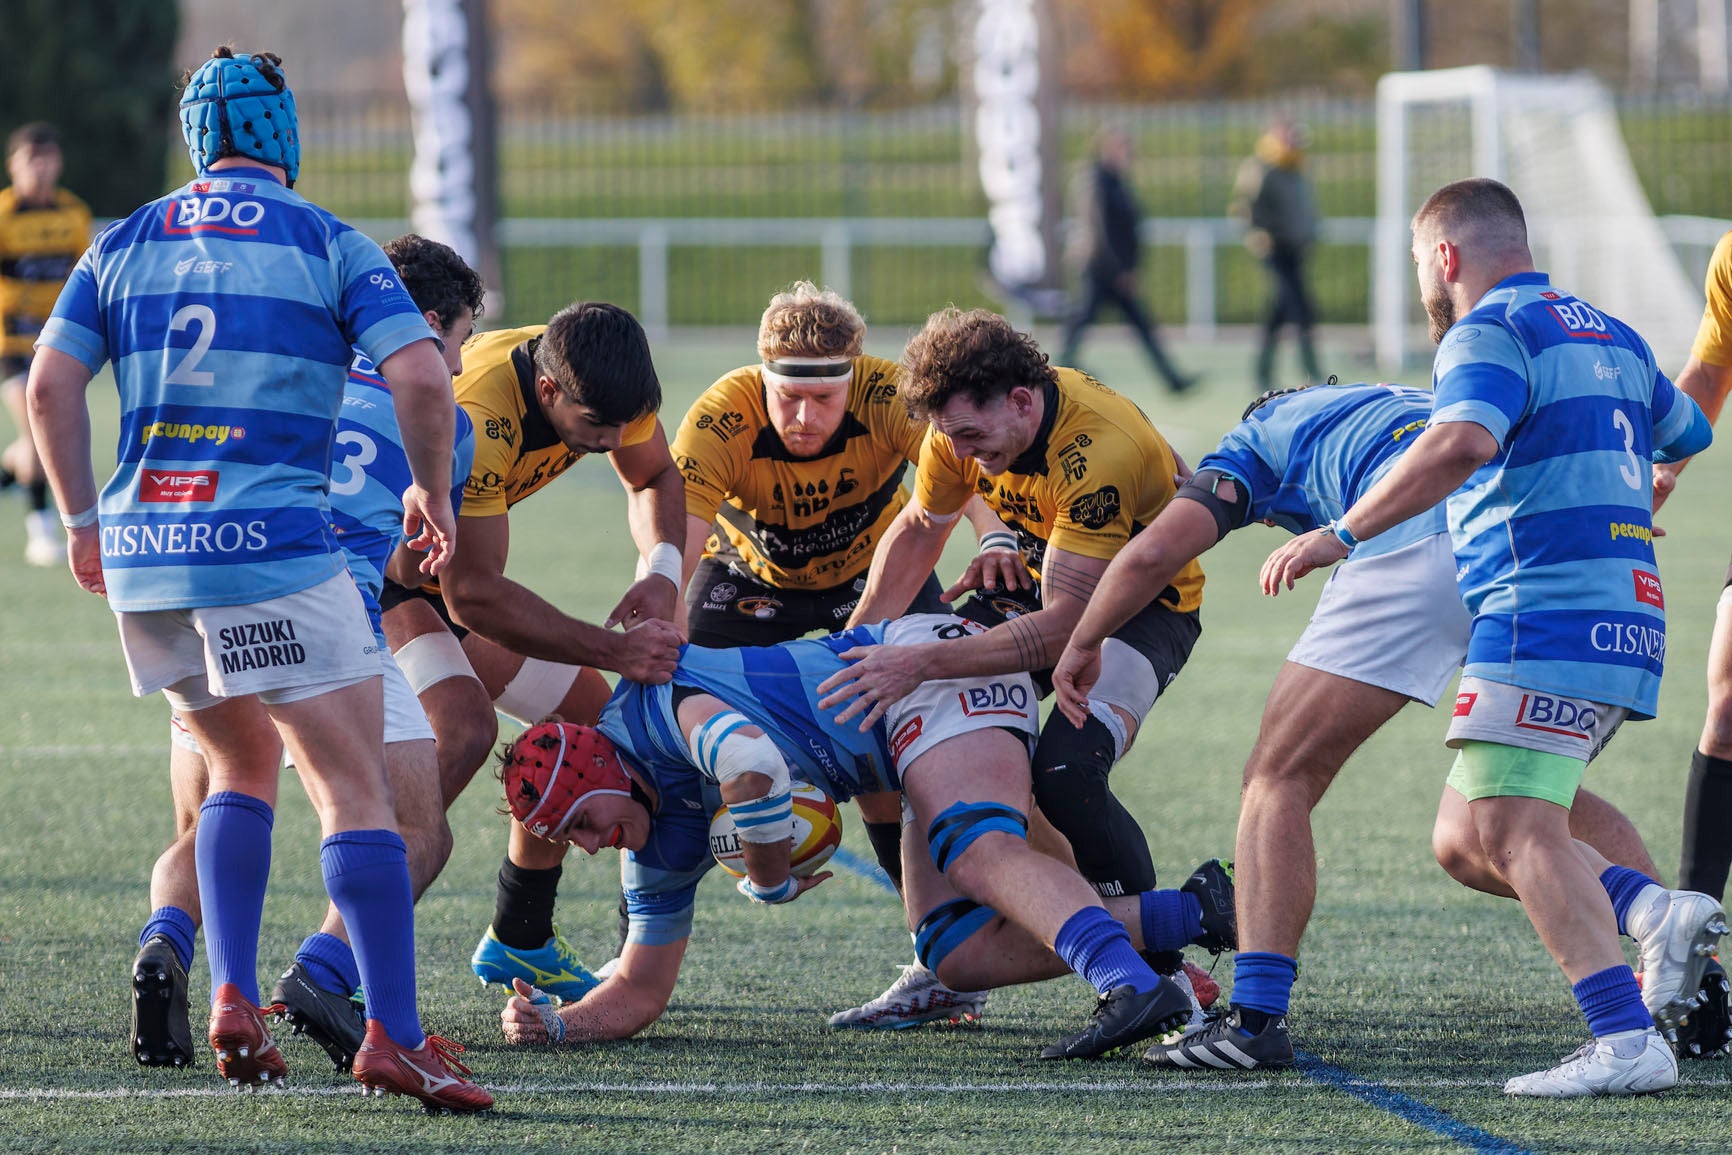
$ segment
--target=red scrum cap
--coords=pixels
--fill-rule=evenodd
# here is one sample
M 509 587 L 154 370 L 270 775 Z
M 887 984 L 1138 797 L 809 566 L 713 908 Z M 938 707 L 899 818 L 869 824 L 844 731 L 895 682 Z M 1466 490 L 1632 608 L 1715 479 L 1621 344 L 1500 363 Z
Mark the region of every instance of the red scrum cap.
M 594 793 L 631 797 L 631 781 L 614 744 L 595 728 L 556 721 L 543 721 L 523 732 L 504 753 L 501 776 L 512 815 L 533 835 L 556 840 L 583 799 Z

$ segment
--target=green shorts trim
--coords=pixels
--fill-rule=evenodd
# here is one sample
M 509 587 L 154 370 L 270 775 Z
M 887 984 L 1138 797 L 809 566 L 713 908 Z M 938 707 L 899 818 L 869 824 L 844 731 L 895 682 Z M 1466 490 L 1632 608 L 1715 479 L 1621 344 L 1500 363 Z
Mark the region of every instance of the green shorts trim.
M 1542 799 L 1570 808 L 1584 776 L 1586 765 L 1584 760 L 1563 755 L 1478 740 L 1462 740 L 1446 784 L 1470 801 L 1490 797 L 1518 796 Z

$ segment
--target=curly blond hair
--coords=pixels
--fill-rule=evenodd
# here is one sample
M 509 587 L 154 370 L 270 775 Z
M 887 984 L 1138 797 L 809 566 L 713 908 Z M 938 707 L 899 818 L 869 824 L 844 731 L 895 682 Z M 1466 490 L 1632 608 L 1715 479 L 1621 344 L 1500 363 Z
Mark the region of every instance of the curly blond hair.
M 857 357 L 862 353 L 866 329 L 865 322 L 853 304 L 832 290 L 820 290 L 813 282 L 802 280 L 774 296 L 762 316 L 758 338 L 759 356 L 766 361 L 784 357 Z

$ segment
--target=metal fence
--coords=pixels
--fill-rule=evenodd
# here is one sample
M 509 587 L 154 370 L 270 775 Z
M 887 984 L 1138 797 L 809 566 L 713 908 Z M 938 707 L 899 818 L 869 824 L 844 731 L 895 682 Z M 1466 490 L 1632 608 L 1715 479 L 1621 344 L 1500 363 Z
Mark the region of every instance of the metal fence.
M 538 319 L 574 298 L 609 299 L 634 308 L 651 327 L 752 323 L 770 292 L 804 276 L 847 290 L 874 323 L 913 324 L 940 304 L 992 304 L 983 281 L 984 207 L 959 106 L 880 111 L 838 109 L 754 114 L 546 116 L 519 110 L 503 117 L 500 151 L 505 318 L 516 323 Z M 1133 183 L 1145 211 L 1146 269 L 1141 289 L 1157 315 L 1205 334 L 1213 325 L 1252 322 L 1264 306 L 1264 278 L 1226 214 L 1235 174 L 1270 117 L 1291 114 L 1307 124 L 1311 140 L 1308 166 L 1327 225 L 1310 273 L 1324 321 L 1360 324 L 1369 316 L 1370 226 L 1375 204 L 1375 117 L 1371 101 L 1288 101 L 1178 105 L 1072 105 L 1064 115 L 1066 167 L 1080 166 L 1101 127 L 1123 128 L 1134 139 Z M 1699 272 L 1720 220 L 1732 217 L 1732 103 L 1649 99 L 1619 105 L 1625 138 L 1651 202 L 1682 249 L 1689 271 Z M 300 187 L 308 196 L 382 236 L 405 227 L 410 139 L 406 108 L 396 100 L 328 107 L 311 94 L 302 101 L 308 160 Z

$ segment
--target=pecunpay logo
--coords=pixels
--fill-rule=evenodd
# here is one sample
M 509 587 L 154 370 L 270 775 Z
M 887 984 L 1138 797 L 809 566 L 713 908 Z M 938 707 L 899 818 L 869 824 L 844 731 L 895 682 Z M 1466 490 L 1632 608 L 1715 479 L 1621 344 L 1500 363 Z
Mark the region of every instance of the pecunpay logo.
M 163 472 L 146 469 L 141 474 L 138 500 L 143 503 L 182 503 L 207 502 L 215 500 L 220 472 L 213 470 L 187 473 L 181 472 Z
M 194 444 L 204 441 L 217 445 L 223 444 L 232 437 L 238 440 L 247 436 L 244 428 L 225 425 L 157 421 L 143 427 L 140 438 L 141 444 L 149 445 L 153 440 L 182 441 Z

